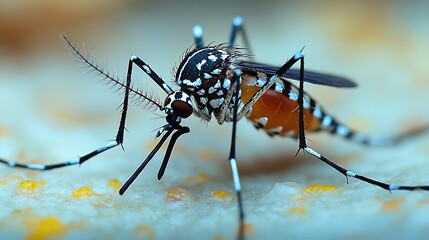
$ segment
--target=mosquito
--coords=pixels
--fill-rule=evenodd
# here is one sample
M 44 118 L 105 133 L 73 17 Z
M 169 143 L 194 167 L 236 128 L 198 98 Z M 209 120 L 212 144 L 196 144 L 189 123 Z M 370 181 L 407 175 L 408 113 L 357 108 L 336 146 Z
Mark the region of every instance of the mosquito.
M 248 40 L 241 17 L 234 17 L 230 38 L 227 44 L 213 45 L 215 44 L 204 45 L 202 27 L 198 25 L 193 27 L 194 47 L 185 52 L 183 59 L 175 70 L 175 83 L 179 89 L 175 91 L 142 59 L 134 55 L 129 58 L 126 81 L 122 81 L 110 75 L 88 58 L 64 34 L 62 37 L 66 45 L 74 55 L 92 69 L 101 75 L 111 84 L 124 91 L 124 98 L 121 107 L 121 117 L 115 140 L 87 154 L 69 161 L 51 165 L 35 164 L 26 164 L 0 159 L 1 163 L 14 167 L 44 171 L 72 165 L 79 165 L 101 153 L 123 144 L 125 126 L 130 98 L 135 99 L 165 114 L 166 124 L 160 127 L 156 133 L 156 138 L 161 137 L 158 143 L 143 162 L 119 190 L 122 196 L 170 136 L 170 138 L 157 178 L 161 179 L 164 174 L 174 146 L 179 137 L 190 132 L 190 128 L 181 124 L 183 120 L 193 115 L 209 122 L 213 116 L 219 124 L 232 123 L 232 130 L 229 159 L 238 208 L 239 226 L 238 239 L 244 239 L 244 229 L 245 217 L 241 194 L 241 185 L 236 160 L 236 146 L 237 122 L 244 117 L 251 121 L 256 128 L 262 129 L 271 136 L 288 136 L 299 140 L 298 152 L 303 150 L 332 167 L 346 177 L 346 181 L 350 177 L 375 185 L 389 191 L 398 190 L 429 190 L 429 186 L 409 186 L 393 185 L 378 181 L 353 172 L 335 163 L 307 145 L 305 132 L 326 131 L 363 144 L 372 145 L 384 145 L 395 144 L 410 136 L 423 131 L 410 132 L 394 137 L 372 137 L 354 131 L 324 111 L 321 105 L 304 92 L 304 82 L 342 88 L 357 87 L 354 82 L 342 77 L 308 71 L 304 71 L 304 54 L 302 49 L 295 54 L 279 67 L 253 62 L 248 54 L 243 53 L 244 49 L 234 46 L 236 37 L 241 34 L 245 45 L 250 49 Z M 160 102 L 153 94 L 148 94 L 147 90 L 138 88 L 132 85 L 132 74 L 134 65 L 138 67 L 154 81 L 167 95 L 164 102 Z M 299 70 L 290 68 L 299 62 Z M 296 87 L 291 81 L 300 81 Z

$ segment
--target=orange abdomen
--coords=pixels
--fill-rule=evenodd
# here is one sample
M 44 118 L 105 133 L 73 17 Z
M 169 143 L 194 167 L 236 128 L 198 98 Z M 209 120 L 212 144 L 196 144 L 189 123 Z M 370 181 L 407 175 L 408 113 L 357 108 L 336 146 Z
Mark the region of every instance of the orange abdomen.
M 247 117 L 252 121 L 256 122 L 256 120 L 265 117 L 269 119 L 263 129 L 268 131 L 275 128 L 282 127 L 282 130 L 278 133 L 283 136 L 291 131 L 293 136 L 297 136 L 299 127 L 298 118 L 299 114 L 298 105 L 296 101 L 290 99 L 282 93 L 276 91 L 270 88 L 253 106 L 250 116 Z M 309 109 L 304 109 L 305 130 L 310 131 L 318 129 L 320 125 L 320 120 L 313 116 Z M 247 103 L 254 94 L 256 92 L 260 89 L 258 86 L 246 84 L 245 77 L 241 87 L 242 95 L 241 99 L 243 103 Z

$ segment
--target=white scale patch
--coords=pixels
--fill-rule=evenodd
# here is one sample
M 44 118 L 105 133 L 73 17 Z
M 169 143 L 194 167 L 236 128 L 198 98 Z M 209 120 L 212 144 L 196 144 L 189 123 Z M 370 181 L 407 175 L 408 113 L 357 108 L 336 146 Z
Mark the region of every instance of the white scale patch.
M 210 87 L 208 91 L 209 94 L 212 94 L 213 93 L 221 87 L 221 84 L 219 80 L 218 80 L 215 85 Z
M 310 108 L 310 98 L 309 97 L 304 95 L 303 105 L 304 109 L 306 109 Z
M 219 89 L 221 85 L 220 81 L 218 80 L 215 85 L 214 88 Z
M 201 63 L 196 64 L 196 68 L 201 71 L 201 69 L 202 65 L 203 65 L 208 61 L 204 59 L 200 62 Z
M 277 126 L 279 127 L 272 128 L 266 131 L 269 133 L 276 134 L 278 134 L 282 131 L 283 127 L 281 126 Z
M 207 57 L 209 58 L 208 59 L 214 62 L 218 59 L 217 58 L 215 55 L 211 55 Z
M 225 78 L 223 84 L 223 88 L 225 89 L 229 89 L 231 85 L 231 81 L 227 78 Z
M 331 116 L 327 115 L 323 118 L 322 123 L 322 125 L 326 127 L 330 126 L 333 120 Z
M 196 93 L 199 95 L 204 95 L 205 93 L 205 89 L 201 89 Z
M 202 97 L 201 96 L 200 101 L 204 106 L 206 104 L 208 100 L 207 99 L 206 97 Z
M 261 78 L 259 78 L 256 82 L 256 86 L 261 87 L 266 83 L 265 79 Z
M 164 89 L 170 89 L 170 87 L 165 83 L 162 84 L 162 85 Z
M 316 105 L 313 112 L 313 116 L 314 116 L 319 119 L 323 118 L 322 117 L 322 112 L 321 108 L 319 104 L 316 104 Z
M 266 123 L 267 125 L 268 119 L 267 117 L 261 117 L 263 118 L 255 119 L 254 121 L 261 124 L 261 125 L 265 127 Z
M 283 92 L 284 88 L 281 84 L 277 83 L 275 83 L 275 87 L 274 85 L 275 89 L 275 91 L 281 93 Z
M 347 136 L 350 132 L 350 130 L 346 127 L 343 125 L 338 125 L 336 131 L 339 134 L 343 136 Z
M 214 69 L 211 73 L 216 75 L 221 73 L 221 69 Z
M 204 73 L 204 78 L 207 79 L 211 79 L 212 77 L 210 74 L 206 73 Z
M 209 116 L 209 112 L 207 107 L 204 107 L 204 109 L 202 111 L 204 115 Z
M 214 108 L 219 108 L 219 107 L 224 101 L 224 99 L 222 98 L 218 98 L 220 99 L 214 99 L 209 102 L 210 105 Z
M 202 84 L 202 80 L 199 78 L 198 78 L 193 82 L 188 79 L 183 80 L 183 84 L 184 84 L 191 87 L 198 87 Z
M 143 68 L 146 73 L 150 75 L 151 73 L 151 71 L 148 66 L 144 65 L 143 64 Z
M 296 92 L 291 89 L 291 91 L 289 93 L 289 99 L 290 99 L 297 102 L 298 101 L 298 97 L 299 93 Z

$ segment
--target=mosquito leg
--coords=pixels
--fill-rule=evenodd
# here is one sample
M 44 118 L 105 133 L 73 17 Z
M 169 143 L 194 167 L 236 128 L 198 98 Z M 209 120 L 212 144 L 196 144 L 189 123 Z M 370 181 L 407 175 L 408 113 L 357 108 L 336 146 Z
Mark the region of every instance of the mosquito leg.
M 200 49 L 204 47 L 203 38 L 202 39 L 203 31 L 203 30 L 201 26 L 199 25 L 195 25 L 192 30 L 192 32 L 194 37 L 195 43 L 195 47 L 196 49 Z
M 299 93 L 298 100 L 299 120 L 298 118 L 299 124 L 299 146 L 298 150 L 296 154 L 302 149 L 306 148 L 307 146 L 305 136 L 305 132 L 304 111 L 304 56 L 305 55 L 301 54 L 298 57 L 301 59 L 300 64 L 300 76 Z
M 123 144 L 126 119 L 128 108 L 129 97 L 131 89 L 131 83 L 132 67 L 134 63 L 140 68 L 167 93 L 169 94 L 173 92 L 173 91 L 151 68 L 139 58 L 135 56 L 132 56 L 128 63 L 127 79 L 125 85 L 125 91 L 123 103 L 122 102 L 121 116 L 117 134 L 115 140 L 83 156 L 66 162 L 55 164 L 50 165 L 36 164 L 25 164 L 17 163 L 13 161 L 9 161 L 0 159 L 0 163 L 6 164 L 11 167 L 16 167 L 29 169 L 36 170 L 49 170 L 63 167 L 72 165 L 81 164 L 95 156 L 110 149 Z M 77 48 L 64 36 L 63 37 L 66 43 L 67 43 L 77 56 L 81 58 L 87 64 L 95 69 L 108 78 L 117 83 L 120 81 L 115 80 L 105 73 L 98 68 L 83 55 L 79 52 Z
M 251 108 L 265 93 L 275 82 L 278 77 L 287 72 L 297 61 L 301 60 L 304 56 L 302 49 L 301 51 L 297 53 L 291 58 L 283 65 L 279 68 L 275 74 L 269 78 L 265 84 L 261 86 L 261 87 L 251 98 L 240 110 L 237 117 L 240 119 L 245 115 L 247 114 L 247 113 Z
M 119 191 L 119 195 L 123 195 L 125 192 L 138 176 L 146 166 L 149 162 L 155 155 L 160 148 L 167 139 L 174 129 L 169 129 L 166 133 L 161 139 L 155 147 L 147 157 L 144 161 L 121 188 Z
M 238 101 L 234 106 L 233 112 L 232 131 L 231 147 L 230 149 L 229 160 L 231 168 L 232 174 L 238 205 L 239 213 L 239 228 L 238 239 L 244 239 L 244 213 L 241 194 L 241 187 L 237 165 L 236 160 L 236 129 L 237 123 Z M 236 86 L 235 96 L 238 100 L 238 94 L 240 89 L 240 85 L 238 80 L 241 75 L 241 71 L 237 69 L 233 77 L 233 82 L 236 82 Z
M 352 177 L 360 180 L 364 182 L 369 183 L 382 188 L 389 191 L 398 190 L 406 190 L 410 191 L 417 190 L 424 190 L 429 191 L 429 186 L 409 186 L 391 185 L 386 183 L 380 182 L 370 178 L 357 174 L 346 169 L 331 161 L 319 153 L 309 147 L 305 147 L 304 150 L 315 157 L 329 165 L 342 174 L 347 178 L 348 177 Z
M 85 155 L 69 161 L 57 164 L 48 165 L 38 164 L 24 164 L 16 163 L 12 161 L 0 161 L 0 162 L 12 167 L 16 167 L 29 169 L 36 170 L 49 170 L 62 167 L 79 164 L 79 165 L 101 153 L 117 146 L 120 144 L 122 145 L 124 136 L 125 124 L 128 107 L 129 94 L 131 82 L 132 64 L 133 56 L 129 62 L 128 67 L 127 78 L 124 99 L 122 104 L 121 117 L 120 122 L 115 140 L 106 145 L 99 148 Z
M 236 16 L 235 18 L 234 16 L 233 23 L 231 33 L 229 41 L 229 47 L 232 47 L 235 43 L 235 42 L 237 35 L 241 33 L 241 35 L 242 35 L 245 48 L 247 49 L 250 56 L 254 55 L 253 54 L 251 50 L 251 49 L 247 35 L 244 28 L 243 19 L 241 16 Z
M 182 135 L 190 132 L 190 129 L 187 127 L 181 127 L 175 132 L 171 138 L 168 146 L 162 163 L 157 176 L 159 181 L 163 177 L 164 173 L 171 155 L 175 143 L 178 138 Z
M 141 59 L 138 57 L 134 55 L 130 58 L 130 61 L 128 69 L 129 74 L 131 74 L 132 66 L 131 62 L 135 64 L 141 69 L 156 83 L 168 94 L 174 93 L 173 92 L 173 91 L 156 73 L 152 68 Z

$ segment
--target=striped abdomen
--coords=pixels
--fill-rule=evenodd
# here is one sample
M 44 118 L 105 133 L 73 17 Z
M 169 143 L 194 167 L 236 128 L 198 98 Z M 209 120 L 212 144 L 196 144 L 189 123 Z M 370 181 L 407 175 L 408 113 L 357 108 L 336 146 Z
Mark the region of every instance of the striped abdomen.
M 298 102 L 299 90 L 287 81 L 277 81 L 253 106 L 247 118 L 252 121 L 256 128 L 262 128 L 271 136 L 276 135 L 298 137 L 299 127 L 298 115 L 299 117 Z M 352 140 L 363 144 L 376 145 L 389 145 L 401 140 L 405 136 L 389 137 L 379 137 L 369 136 L 359 133 L 353 131 L 344 125 L 340 123 L 331 116 L 325 113 L 320 105 L 309 96 L 304 93 L 304 110 L 305 130 L 310 132 L 321 130 L 328 131 L 333 134 L 339 135 Z M 241 90 L 242 94 L 241 99 L 244 104 L 248 102 L 255 92 L 266 82 L 267 76 L 261 73 L 255 75 L 254 72 L 242 74 L 242 79 Z
M 250 113 L 246 116 L 252 121 L 255 127 L 264 129 L 270 135 L 276 135 L 298 137 L 299 130 L 299 123 L 298 119 L 299 115 L 298 106 L 298 97 L 299 93 L 298 89 L 287 81 L 277 81 L 253 106 Z M 376 139 L 370 138 L 364 135 L 355 133 L 345 126 L 337 122 L 332 116 L 328 115 L 324 112 L 319 104 L 315 101 L 305 93 L 304 98 L 304 109 L 305 131 L 311 131 L 325 130 L 335 134 L 348 138 L 353 138 L 353 140 L 363 143 L 375 143 Z M 246 104 L 257 90 L 265 83 L 267 78 L 264 74 L 260 73 L 256 76 L 253 74 L 245 74 L 242 75 L 242 82 L 241 87 L 242 95 L 241 100 Z

